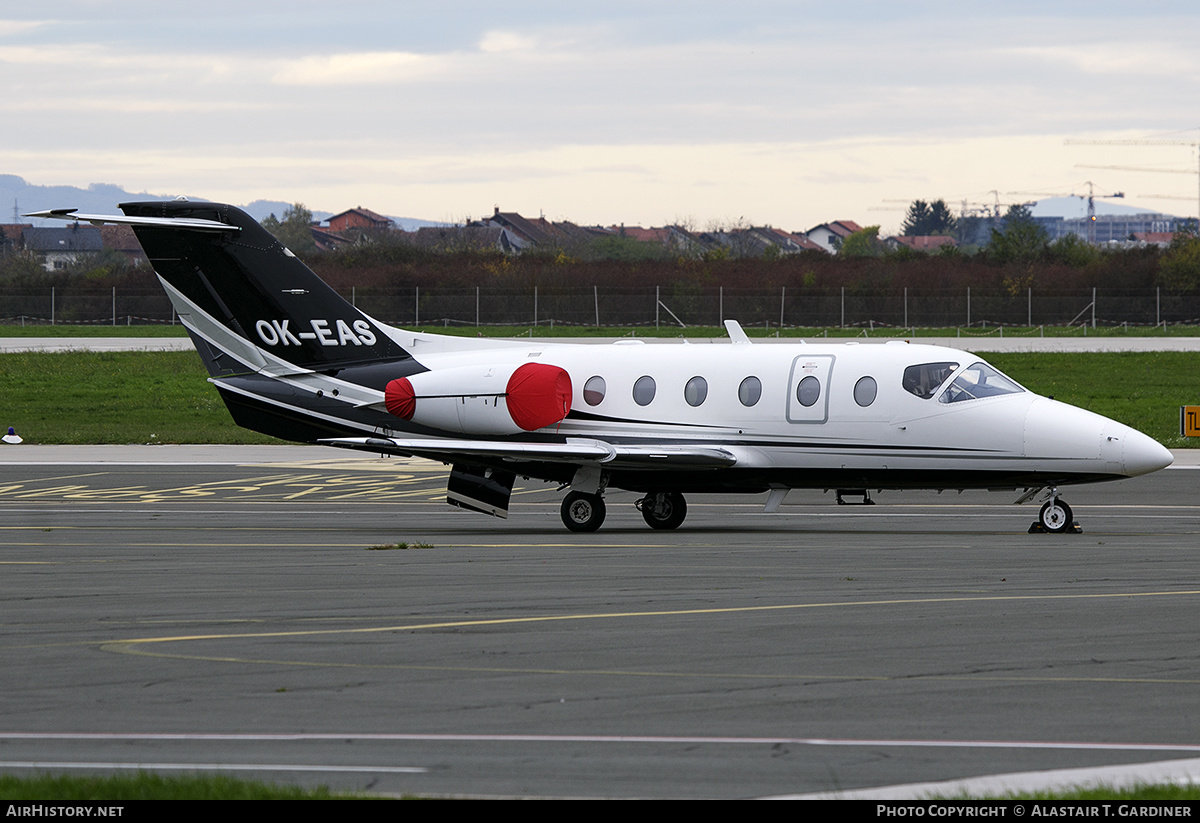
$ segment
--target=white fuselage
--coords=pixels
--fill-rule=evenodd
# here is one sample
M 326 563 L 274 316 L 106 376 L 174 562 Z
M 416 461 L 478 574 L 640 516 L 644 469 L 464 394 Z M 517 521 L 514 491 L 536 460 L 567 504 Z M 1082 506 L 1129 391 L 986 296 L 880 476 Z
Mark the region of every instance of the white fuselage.
M 863 472 L 903 475 L 907 472 L 948 473 L 944 487 L 964 486 L 962 476 L 1023 472 L 1067 478 L 1131 477 L 1169 465 L 1172 457 L 1160 444 L 1130 427 L 1027 391 L 947 402 L 936 392 L 922 397 L 902 385 L 907 367 L 927 363 L 950 363 L 956 366 L 942 385 L 982 358 L 960 350 L 904 343 L 742 344 L 719 343 L 598 345 L 512 342 L 497 346 L 408 333 L 401 339 L 431 372 L 469 368 L 504 370 L 530 361 L 555 365 L 569 372 L 573 391 L 571 416 L 546 430 L 564 436 L 619 442 L 717 444 L 736 455 L 738 468 Z M 748 378 L 756 378 L 761 391 L 753 403 L 740 389 Z M 864 377 L 874 380 L 875 393 L 854 391 Z M 482 395 L 459 395 L 459 403 L 489 403 Z M 603 394 L 586 390 L 602 378 Z M 703 397 L 693 382 L 703 380 Z M 807 394 L 799 388 L 807 377 Z

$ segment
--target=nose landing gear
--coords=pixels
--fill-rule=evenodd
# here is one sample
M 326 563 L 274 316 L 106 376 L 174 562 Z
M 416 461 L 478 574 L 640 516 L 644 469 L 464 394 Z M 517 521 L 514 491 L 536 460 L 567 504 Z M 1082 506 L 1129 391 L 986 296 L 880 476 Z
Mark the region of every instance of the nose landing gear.
M 1073 514 L 1069 505 L 1058 497 L 1057 489 L 1051 489 L 1049 498 L 1042 507 L 1037 521 L 1030 526 L 1029 533 L 1049 533 L 1053 534 L 1074 533 L 1081 533 L 1082 529 L 1073 518 Z

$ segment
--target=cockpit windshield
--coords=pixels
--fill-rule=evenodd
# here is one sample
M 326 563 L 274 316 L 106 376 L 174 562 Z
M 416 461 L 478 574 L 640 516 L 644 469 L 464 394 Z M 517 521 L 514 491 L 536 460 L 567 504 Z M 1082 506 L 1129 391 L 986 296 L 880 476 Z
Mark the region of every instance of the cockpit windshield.
M 931 399 L 944 381 L 958 368 L 959 364 L 954 362 L 937 362 L 910 366 L 905 369 L 902 381 L 903 388 L 908 392 L 923 399 Z
M 994 368 L 984 362 L 976 362 L 962 371 L 937 399 L 942 403 L 950 403 L 995 396 L 1019 393 L 1024 392 L 1023 388 Z

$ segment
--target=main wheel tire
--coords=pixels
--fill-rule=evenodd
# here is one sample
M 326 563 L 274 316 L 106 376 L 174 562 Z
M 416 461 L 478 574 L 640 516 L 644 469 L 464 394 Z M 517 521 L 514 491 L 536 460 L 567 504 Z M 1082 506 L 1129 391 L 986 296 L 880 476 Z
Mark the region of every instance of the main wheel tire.
M 602 498 L 598 495 L 579 492 L 569 492 L 563 500 L 560 512 L 563 523 L 570 530 L 574 532 L 593 532 L 599 529 L 606 516 L 606 507 Z
M 1045 531 L 1051 533 L 1064 533 L 1073 525 L 1073 516 L 1072 511 L 1068 504 L 1060 499 L 1052 499 L 1044 504 L 1039 515 L 1039 523 Z
M 652 529 L 669 530 L 677 528 L 681 525 L 686 517 L 687 509 L 686 502 L 682 494 L 675 492 L 652 492 L 643 499 L 640 507 L 644 520 Z

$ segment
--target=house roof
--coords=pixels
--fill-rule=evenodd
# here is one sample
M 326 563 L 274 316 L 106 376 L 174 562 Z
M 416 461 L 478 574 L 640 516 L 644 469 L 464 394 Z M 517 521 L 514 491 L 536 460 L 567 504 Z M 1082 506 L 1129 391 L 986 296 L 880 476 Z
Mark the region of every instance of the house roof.
M 862 227 L 854 221 L 846 220 L 841 220 L 828 223 L 819 224 L 806 232 L 806 234 L 810 234 L 818 229 L 825 228 L 837 236 L 843 239 L 854 233 L 862 230 Z
M 650 242 L 665 243 L 671 238 L 672 233 L 668 227 L 656 228 L 645 228 L 638 226 L 627 226 L 621 225 L 609 227 L 612 233 L 642 242 Z
M 141 246 L 132 227 L 128 225 L 104 225 L 99 227 L 104 248 L 123 252 L 129 254 L 134 254 L 145 256 Z
M 917 251 L 929 251 L 938 249 L 944 246 L 954 246 L 958 245 L 953 237 L 941 235 L 913 236 L 900 235 L 889 239 L 896 243 Z
M 490 251 L 497 250 L 508 254 L 515 250 L 514 238 L 509 229 L 498 226 L 446 226 L 444 227 L 421 227 L 415 232 L 408 235 L 409 242 L 416 246 L 436 251 Z
M 68 227 L 27 227 L 23 232 L 25 249 L 45 253 L 91 251 L 103 251 L 102 233 L 95 227 L 75 224 Z
M 383 225 L 388 225 L 393 223 L 392 219 L 377 213 L 359 206 L 331 216 L 328 220 L 332 221 L 345 216 L 353 214 L 363 217 L 371 222 Z
M 23 232 L 33 227 L 32 224 L 2 224 L 0 227 L 0 237 L 3 237 L 5 242 L 14 246 L 19 246 L 21 243 Z
M 500 212 L 497 206 L 492 217 L 486 222 L 490 225 L 509 228 L 519 237 L 528 243 L 551 245 L 564 239 L 569 236 L 543 217 L 532 219 L 526 218 L 518 213 L 508 213 Z

